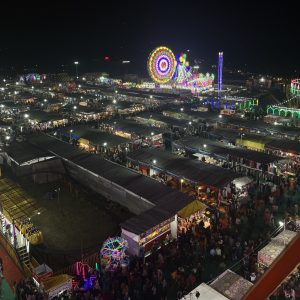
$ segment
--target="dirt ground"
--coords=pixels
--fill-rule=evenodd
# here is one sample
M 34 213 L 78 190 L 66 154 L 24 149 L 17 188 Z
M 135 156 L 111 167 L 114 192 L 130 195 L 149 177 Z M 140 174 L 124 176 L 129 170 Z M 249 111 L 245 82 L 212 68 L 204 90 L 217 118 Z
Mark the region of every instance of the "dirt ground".
M 108 201 L 104 198 L 96 194 L 85 190 L 75 183 L 68 181 L 38 185 L 34 184 L 30 179 L 22 178 L 19 182 L 21 185 L 30 195 L 34 197 L 42 209 L 42 213 L 31 218 L 34 225 L 42 231 L 44 240 L 44 244 L 31 247 L 33 256 L 41 263 L 45 262 L 54 269 L 58 270 L 73 263 L 82 257 L 98 251 L 103 241 L 108 237 L 120 234 L 120 229 L 119 224 L 133 215 L 127 209 L 117 204 Z M 60 190 L 59 195 L 55 191 L 59 188 Z

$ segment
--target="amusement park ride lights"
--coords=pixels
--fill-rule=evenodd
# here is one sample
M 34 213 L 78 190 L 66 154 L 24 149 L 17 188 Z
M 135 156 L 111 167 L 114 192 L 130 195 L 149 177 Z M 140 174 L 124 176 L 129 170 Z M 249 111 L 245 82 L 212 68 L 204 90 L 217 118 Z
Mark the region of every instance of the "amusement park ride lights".
M 109 238 L 104 242 L 102 247 L 100 251 L 100 256 L 102 260 L 107 269 L 113 270 L 120 265 L 124 264 L 128 265 L 128 256 L 126 255 L 126 251 L 128 248 L 128 243 L 124 238 L 118 237 L 112 237 L 114 238 Z
M 167 83 L 171 84 L 174 87 L 184 89 L 189 89 L 193 91 L 204 90 L 212 87 L 214 76 L 213 74 L 192 73 L 192 71 L 187 60 L 187 54 L 182 53 L 175 58 L 175 56 L 169 48 L 163 46 L 155 49 L 150 53 L 148 60 L 148 70 L 149 74 L 155 83 L 161 86 Z
M 299 95 L 300 97 L 300 79 L 292 79 L 291 82 L 291 93 L 294 95 L 298 96 Z

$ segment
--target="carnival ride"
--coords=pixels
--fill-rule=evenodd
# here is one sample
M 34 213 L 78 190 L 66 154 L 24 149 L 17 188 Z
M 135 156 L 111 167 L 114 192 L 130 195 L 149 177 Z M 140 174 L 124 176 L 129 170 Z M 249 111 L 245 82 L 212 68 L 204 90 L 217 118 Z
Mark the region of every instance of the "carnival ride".
M 20 77 L 20 81 L 27 82 L 44 81 L 46 79 L 46 75 L 44 74 L 30 73 L 28 74 L 23 75 Z
M 175 56 L 172 51 L 172 50 L 166 47 L 162 46 L 155 49 L 150 53 L 148 60 L 148 72 L 152 79 L 157 85 L 161 85 L 170 84 L 170 87 L 174 88 L 183 89 L 188 89 L 193 92 L 197 92 L 209 89 L 212 87 L 214 79 L 214 75 L 207 73 L 205 74 L 201 73 L 193 72 L 187 60 L 187 54 L 182 53 L 175 58 Z
M 124 238 L 118 237 L 112 237 L 114 238 L 109 238 L 105 240 L 100 251 L 100 256 L 102 261 L 108 270 L 109 269 L 114 269 L 120 265 L 123 264 L 127 264 L 128 257 L 126 253 L 126 251 L 128 248 L 128 243 Z
M 291 82 L 291 93 L 296 96 L 300 96 L 300 79 L 292 79 Z

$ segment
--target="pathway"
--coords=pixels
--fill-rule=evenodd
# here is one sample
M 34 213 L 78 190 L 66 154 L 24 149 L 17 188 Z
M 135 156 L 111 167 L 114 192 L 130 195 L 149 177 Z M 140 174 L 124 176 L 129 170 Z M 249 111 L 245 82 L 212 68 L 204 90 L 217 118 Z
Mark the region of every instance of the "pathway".
M 21 271 L 8 254 L 1 244 L 0 245 L 0 256 L 3 262 L 4 274 L 4 278 L 2 281 L 1 285 L 2 299 L 0 295 L 0 299 L 11 300 L 9 299 L 14 299 L 12 289 L 14 282 L 17 282 L 25 278 Z

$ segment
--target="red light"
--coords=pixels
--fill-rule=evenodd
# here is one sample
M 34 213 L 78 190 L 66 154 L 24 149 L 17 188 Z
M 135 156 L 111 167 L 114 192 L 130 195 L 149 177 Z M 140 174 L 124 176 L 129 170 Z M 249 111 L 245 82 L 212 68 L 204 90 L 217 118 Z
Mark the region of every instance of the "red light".
M 104 58 L 106 62 L 107 61 L 110 59 L 109 56 L 105 56 Z

